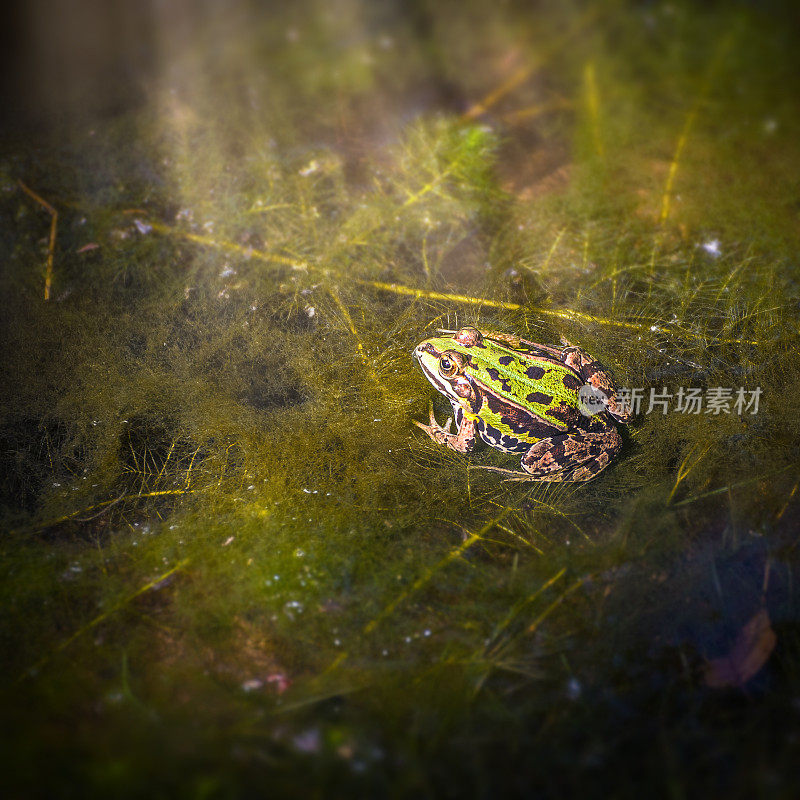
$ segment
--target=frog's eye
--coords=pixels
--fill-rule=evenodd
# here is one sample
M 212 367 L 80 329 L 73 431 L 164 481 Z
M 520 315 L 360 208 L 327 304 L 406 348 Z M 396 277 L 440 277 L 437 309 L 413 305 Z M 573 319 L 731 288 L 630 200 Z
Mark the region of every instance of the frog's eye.
M 439 364 L 439 371 L 442 376 L 446 378 L 449 378 L 456 374 L 459 366 L 456 360 L 449 354 L 445 353 L 440 357 Z

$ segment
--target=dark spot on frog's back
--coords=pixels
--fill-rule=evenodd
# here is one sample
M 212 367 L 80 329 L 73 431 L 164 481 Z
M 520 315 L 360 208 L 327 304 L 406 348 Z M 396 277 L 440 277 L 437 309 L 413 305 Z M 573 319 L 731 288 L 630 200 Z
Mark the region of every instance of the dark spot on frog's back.
M 571 373 L 563 375 L 562 381 L 563 385 L 567 388 L 571 390 L 576 390 L 583 385 L 582 381 L 575 375 Z
M 527 368 L 525 373 L 527 377 L 533 380 L 539 380 L 543 378 L 545 374 L 545 370 L 543 367 L 534 365 Z
M 524 433 L 531 430 L 531 428 L 540 424 L 535 417 L 519 407 L 509 404 L 494 395 L 487 395 L 486 399 L 490 410 L 495 413 L 501 416 L 503 422 L 515 433 Z
M 514 361 L 514 357 L 509 355 L 507 356 L 502 356 L 498 358 L 498 362 L 502 365 L 507 366 Z
M 512 388 L 511 382 L 506 378 L 501 376 L 498 370 L 494 368 L 490 368 L 486 370 L 491 380 L 499 384 L 501 388 L 504 392 L 511 392 Z
M 526 397 L 526 401 L 530 403 L 535 403 L 543 405 L 548 405 L 553 401 L 553 396 L 538 391 L 530 393 Z

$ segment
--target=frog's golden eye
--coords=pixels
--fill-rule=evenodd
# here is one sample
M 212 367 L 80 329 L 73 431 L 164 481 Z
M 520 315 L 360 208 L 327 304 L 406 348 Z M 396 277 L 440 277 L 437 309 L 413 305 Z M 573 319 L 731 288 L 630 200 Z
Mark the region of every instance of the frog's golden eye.
M 458 370 L 459 366 L 456 360 L 449 353 L 445 353 L 440 357 L 439 364 L 439 371 L 442 376 L 446 378 L 449 378 L 455 375 Z

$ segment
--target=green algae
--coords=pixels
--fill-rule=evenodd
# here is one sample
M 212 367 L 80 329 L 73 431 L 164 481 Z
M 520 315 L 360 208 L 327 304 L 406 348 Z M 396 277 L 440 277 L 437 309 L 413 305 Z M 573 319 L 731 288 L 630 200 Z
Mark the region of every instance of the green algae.
M 466 8 L 418 3 L 408 12 L 353 2 L 334 15 L 310 2 L 307 17 L 254 14 L 215 48 L 187 47 L 142 103 L 108 118 L 75 119 L 23 145 L 9 133 L 0 168 L 4 383 L 0 391 L 3 526 L 1 626 L 9 783 L 18 794 L 240 796 L 267 788 L 278 796 L 508 794 L 639 796 L 644 785 L 664 785 L 672 795 L 784 796 L 797 763 L 798 621 L 793 575 L 797 564 L 798 349 L 796 41 L 773 12 L 673 4 Z M 477 466 L 517 467 L 512 459 L 485 449 L 468 458 L 436 447 L 410 424 L 426 417 L 431 391 L 409 353 L 430 331 L 465 324 L 512 331 L 538 342 L 577 342 L 611 366 L 620 383 L 676 394 L 681 386 L 762 389 L 758 414 L 640 414 L 615 465 L 586 486 L 504 483 Z M 728 653 L 744 624 L 765 606 L 778 640 L 774 654 L 744 688 L 711 689 L 704 678 L 709 660 Z M 60 211 L 52 300 L 41 299 L 48 217 L 15 183 L 23 181 Z

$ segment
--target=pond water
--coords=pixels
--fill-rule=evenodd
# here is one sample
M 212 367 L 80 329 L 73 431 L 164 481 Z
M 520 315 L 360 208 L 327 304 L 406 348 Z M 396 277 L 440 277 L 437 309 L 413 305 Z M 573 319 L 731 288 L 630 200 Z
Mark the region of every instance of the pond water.
M 122 4 L 84 1 L 69 7 L 17 3 L 6 38 L 0 147 L 0 280 L 3 308 L 0 474 L 4 780 L 14 796 L 446 796 L 638 797 L 648 788 L 669 796 L 788 797 L 795 785 L 800 741 L 800 632 L 794 571 L 799 565 L 798 283 L 800 128 L 796 15 L 782 4 L 596 3 L 303 2 L 286 9 L 250 3 Z M 418 342 L 466 327 L 593 354 L 639 408 L 609 466 L 588 482 L 515 480 L 521 457 L 485 445 L 465 454 L 433 441 L 412 423 L 453 413 L 411 356 Z M 540 392 L 514 413 L 548 407 Z

